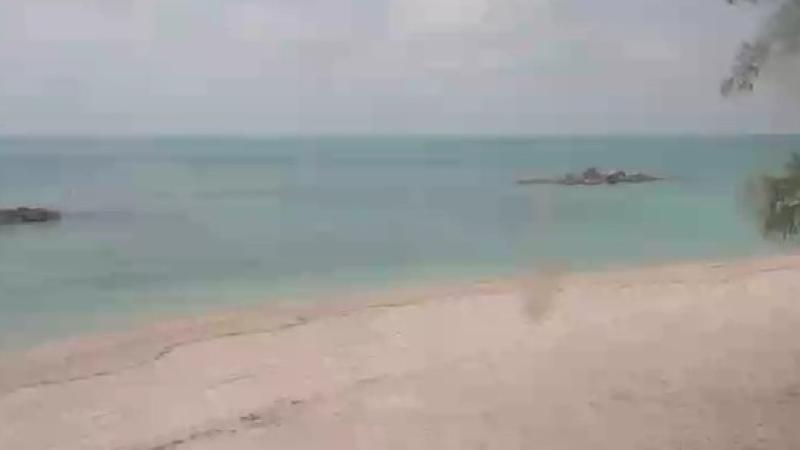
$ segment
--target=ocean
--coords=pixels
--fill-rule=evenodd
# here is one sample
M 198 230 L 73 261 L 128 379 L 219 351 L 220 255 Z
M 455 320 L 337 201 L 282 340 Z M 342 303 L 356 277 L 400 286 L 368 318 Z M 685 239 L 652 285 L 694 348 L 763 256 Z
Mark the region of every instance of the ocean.
M 800 136 L 608 137 L 480 137 L 132 138 L 0 138 L 0 207 L 27 205 L 54 207 L 65 212 L 61 223 L 0 226 L 0 347 L 21 345 L 126 324 L 135 318 L 190 314 L 303 296 L 411 284 L 512 275 L 551 265 L 580 270 L 677 260 L 729 258 L 776 253 L 783 247 L 764 240 L 741 198 L 747 180 L 780 166 L 792 150 L 800 150 Z M 591 187 L 521 186 L 514 182 L 524 177 L 555 176 L 591 166 L 642 171 L 670 178 L 654 184 Z

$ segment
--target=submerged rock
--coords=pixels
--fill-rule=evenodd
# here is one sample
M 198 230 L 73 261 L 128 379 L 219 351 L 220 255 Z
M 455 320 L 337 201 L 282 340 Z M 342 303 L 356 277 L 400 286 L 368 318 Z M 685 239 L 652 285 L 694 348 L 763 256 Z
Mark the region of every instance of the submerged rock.
M 663 180 L 663 178 L 639 172 L 631 173 L 627 173 L 621 170 L 605 171 L 601 171 L 594 167 L 590 167 L 581 174 L 567 174 L 560 178 L 551 179 L 545 178 L 523 179 L 516 182 L 519 184 L 555 184 L 572 186 L 577 185 L 589 186 L 604 185 L 611 185 L 625 183 L 640 183 L 658 181 Z
M 60 220 L 61 216 L 61 212 L 43 208 L 36 208 L 20 207 L 13 209 L 0 209 L 0 224 L 29 223 L 40 223 Z

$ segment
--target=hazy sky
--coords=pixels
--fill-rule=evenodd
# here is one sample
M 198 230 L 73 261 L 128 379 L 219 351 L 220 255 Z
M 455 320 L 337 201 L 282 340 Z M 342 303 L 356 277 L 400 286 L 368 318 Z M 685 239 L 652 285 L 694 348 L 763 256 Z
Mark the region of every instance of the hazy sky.
M 753 33 L 759 13 L 751 8 L 731 8 L 722 0 L 0 0 L 0 132 L 9 133 L 367 133 L 531 133 L 800 131 L 800 97 L 768 73 L 755 95 L 723 101 L 718 94 L 719 80 L 726 75 L 737 45 Z

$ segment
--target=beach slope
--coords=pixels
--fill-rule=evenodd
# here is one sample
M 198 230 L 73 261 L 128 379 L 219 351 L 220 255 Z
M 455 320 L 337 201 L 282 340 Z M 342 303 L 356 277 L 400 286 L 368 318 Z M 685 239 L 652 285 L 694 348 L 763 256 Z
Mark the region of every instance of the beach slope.
M 588 274 L 544 273 L 525 279 L 477 284 L 471 288 L 437 289 L 424 294 L 397 293 L 366 303 L 279 315 L 253 311 L 150 328 L 113 337 L 84 338 L 4 357 L 0 369 L 0 449 L 127 449 L 156 450 L 179 449 L 532 449 L 683 449 L 800 449 L 800 257 L 781 257 L 727 263 L 689 264 Z

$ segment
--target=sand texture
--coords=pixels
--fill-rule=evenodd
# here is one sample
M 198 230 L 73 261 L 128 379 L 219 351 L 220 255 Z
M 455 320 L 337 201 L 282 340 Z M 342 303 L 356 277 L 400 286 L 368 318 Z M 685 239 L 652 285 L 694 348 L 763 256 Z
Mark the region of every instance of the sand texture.
M 4 356 L 0 365 L 0 449 L 163 450 L 277 449 L 378 449 L 709 450 L 800 449 L 800 257 L 790 256 L 724 263 L 698 263 L 582 274 L 548 271 L 523 279 L 413 292 L 394 292 L 371 300 L 300 311 L 269 309 L 245 311 L 151 326 L 131 332 L 74 339 Z

